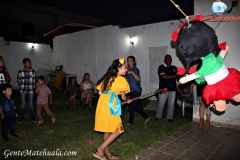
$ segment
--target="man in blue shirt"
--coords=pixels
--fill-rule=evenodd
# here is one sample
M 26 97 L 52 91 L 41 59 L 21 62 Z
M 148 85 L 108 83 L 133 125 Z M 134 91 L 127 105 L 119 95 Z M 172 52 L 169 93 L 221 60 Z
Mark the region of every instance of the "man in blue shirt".
M 158 73 L 160 81 L 159 84 L 159 89 L 166 88 L 168 89 L 168 92 L 166 93 L 159 94 L 158 99 L 159 99 L 157 108 L 156 112 L 156 116 L 155 120 L 159 120 L 162 116 L 162 114 L 167 98 L 168 100 L 167 118 L 169 122 L 173 122 L 173 116 L 174 104 L 176 96 L 176 82 L 177 74 L 176 76 L 177 69 L 178 68 L 172 65 L 171 66 L 172 60 L 172 59 L 170 55 L 166 55 L 164 60 L 164 64 L 160 65 L 158 69 Z

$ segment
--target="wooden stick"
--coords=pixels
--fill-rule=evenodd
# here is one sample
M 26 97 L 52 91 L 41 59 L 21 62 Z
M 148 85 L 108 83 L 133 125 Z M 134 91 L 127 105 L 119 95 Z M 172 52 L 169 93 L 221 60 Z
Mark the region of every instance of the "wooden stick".
M 164 91 L 162 92 L 166 92 L 168 90 L 165 88 L 162 89 L 157 90 L 153 92 L 151 92 L 149 93 L 135 98 L 131 99 L 132 101 L 145 98 L 150 96 L 156 93 Z M 121 105 L 127 104 L 126 103 L 126 102 L 122 102 Z

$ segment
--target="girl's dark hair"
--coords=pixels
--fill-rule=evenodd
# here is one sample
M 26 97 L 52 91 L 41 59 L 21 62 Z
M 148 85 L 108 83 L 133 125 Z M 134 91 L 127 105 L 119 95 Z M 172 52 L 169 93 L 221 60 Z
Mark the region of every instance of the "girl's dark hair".
M 134 66 L 138 65 L 137 64 L 134 56 L 130 55 L 132 56 L 128 56 L 127 59 L 129 59 L 129 58 L 133 60 L 134 63 L 135 61 Z
M 5 66 L 5 62 L 3 58 L 1 55 L 0 58 L 1 59 L 3 60 L 3 66 Z
M 117 76 L 118 70 L 118 68 L 122 67 L 125 63 L 125 59 L 123 64 L 121 64 L 119 60 L 120 59 L 115 59 L 112 63 L 112 64 L 108 69 L 106 73 L 104 75 L 96 84 L 97 85 L 101 84 L 102 83 L 103 83 L 102 87 L 102 91 L 109 91 L 111 88 L 112 84 Z
M 89 73 L 85 73 L 83 77 L 83 78 L 82 82 L 86 80 L 85 77 L 85 76 L 89 75 L 90 77 L 90 74 Z
M 71 80 L 70 80 L 68 85 L 70 85 L 72 83 L 72 79 L 76 78 L 74 79 L 78 80 L 77 79 L 76 77 L 72 77 Z M 76 80 L 75 85 L 78 85 Z

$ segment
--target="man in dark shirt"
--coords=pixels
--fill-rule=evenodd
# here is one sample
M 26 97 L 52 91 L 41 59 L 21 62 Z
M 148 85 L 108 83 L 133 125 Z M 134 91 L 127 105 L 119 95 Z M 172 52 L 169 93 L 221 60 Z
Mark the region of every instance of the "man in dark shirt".
M 166 55 L 164 60 L 164 64 L 159 66 L 158 71 L 159 78 L 160 80 L 159 85 L 159 89 L 166 88 L 168 89 L 168 92 L 166 93 L 159 94 L 158 99 L 159 99 L 157 108 L 156 112 L 156 116 L 155 120 L 159 120 L 162 116 L 162 114 L 167 98 L 168 100 L 167 118 L 169 122 L 173 122 L 173 115 L 174 105 L 176 94 L 176 80 L 177 74 L 176 76 L 177 69 L 175 66 L 171 65 L 172 61 L 172 59 L 170 55 Z

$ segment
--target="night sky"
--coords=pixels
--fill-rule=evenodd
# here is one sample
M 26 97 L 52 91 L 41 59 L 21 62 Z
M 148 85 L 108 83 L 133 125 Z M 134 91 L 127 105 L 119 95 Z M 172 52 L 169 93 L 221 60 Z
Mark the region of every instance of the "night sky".
M 104 25 L 108 25 L 112 24 L 115 25 L 119 25 L 127 27 L 148 24 L 160 22 L 169 20 L 182 18 L 183 16 L 174 6 L 169 0 L 33 0 L 44 4 L 60 8 L 78 12 L 103 19 Z M 181 9 L 187 14 L 193 14 L 193 0 L 174 0 L 175 3 L 179 4 Z

